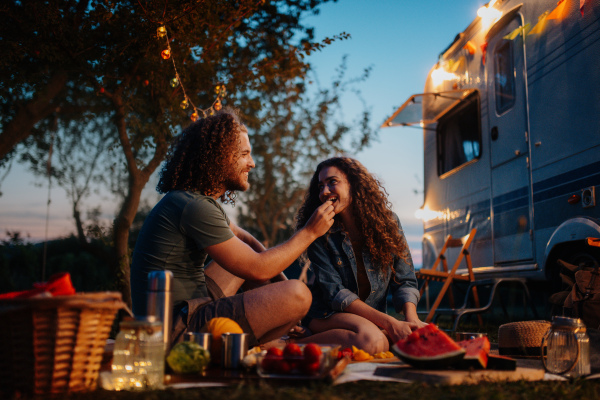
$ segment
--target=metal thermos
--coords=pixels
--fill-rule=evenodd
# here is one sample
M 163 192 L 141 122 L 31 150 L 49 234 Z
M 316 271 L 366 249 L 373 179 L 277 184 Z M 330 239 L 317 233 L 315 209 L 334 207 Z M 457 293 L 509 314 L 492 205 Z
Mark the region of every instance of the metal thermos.
M 172 313 L 173 303 L 171 289 L 172 291 L 173 273 L 167 269 L 163 271 L 153 271 L 148 274 L 147 305 L 147 316 L 154 316 L 163 322 L 163 336 L 165 351 L 170 350 L 170 340 L 172 325 Z

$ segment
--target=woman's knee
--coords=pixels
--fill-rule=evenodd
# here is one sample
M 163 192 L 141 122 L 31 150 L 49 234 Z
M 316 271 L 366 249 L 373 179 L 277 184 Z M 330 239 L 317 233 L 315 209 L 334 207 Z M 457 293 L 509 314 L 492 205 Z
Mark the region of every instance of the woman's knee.
M 383 351 L 389 350 L 389 344 L 386 336 L 378 327 L 373 324 L 372 326 L 366 325 L 368 326 L 363 327 L 356 333 L 355 338 L 357 347 L 364 350 L 369 353 L 372 354 Z

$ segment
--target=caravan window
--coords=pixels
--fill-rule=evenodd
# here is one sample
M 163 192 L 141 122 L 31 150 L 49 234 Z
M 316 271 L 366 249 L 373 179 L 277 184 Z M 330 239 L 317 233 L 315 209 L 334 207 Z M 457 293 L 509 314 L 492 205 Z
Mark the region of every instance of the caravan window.
M 512 108 L 515 103 L 515 76 L 513 59 L 512 54 L 512 41 L 507 40 L 500 43 L 496 48 L 494 52 L 495 74 L 495 87 L 496 111 L 499 115 Z
M 480 119 L 479 92 L 474 92 L 471 96 L 464 100 L 440 119 L 436 130 L 438 153 L 438 174 L 442 175 L 460 166 L 480 157 L 481 153 L 481 136 Z

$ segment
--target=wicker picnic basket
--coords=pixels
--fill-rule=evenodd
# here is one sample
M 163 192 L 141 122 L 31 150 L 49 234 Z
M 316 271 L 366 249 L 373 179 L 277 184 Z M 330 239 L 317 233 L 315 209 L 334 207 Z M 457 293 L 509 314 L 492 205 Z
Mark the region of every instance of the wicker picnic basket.
M 70 296 L 61 296 L 40 298 L 0 300 L 0 393 L 14 393 L 18 392 L 39 394 L 76 392 L 95 390 L 105 345 L 118 310 L 125 306 L 119 292 L 98 292 L 96 293 L 82 293 Z

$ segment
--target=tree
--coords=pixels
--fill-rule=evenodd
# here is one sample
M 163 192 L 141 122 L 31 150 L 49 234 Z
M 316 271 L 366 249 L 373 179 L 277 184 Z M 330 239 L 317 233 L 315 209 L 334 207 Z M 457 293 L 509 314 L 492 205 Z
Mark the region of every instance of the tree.
M 192 110 L 182 111 L 180 104 L 184 98 L 192 104 L 209 105 L 215 101 L 214 88 L 226 83 L 229 103 L 243 106 L 246 113 L 257 112 L 260 107 L 260 92 L 281 88 L 306 76 L 309 65 L 302 60 L 303 54 L 319 49 L 334 40 L 347 38 L 346 34 L 314 44 L 312 30 L 301 23 L 301 16 L 327 0 L 221 0 L 217 1 L 179 0 L 116 1 L 100 0 L 54 0 L 45 2 L 14 0 L 0 6 L 3 23 L 0 27 L 0 47 L 4 56 L 0 64 L 1 80 L 12 84 L 0 86 L 0 118 L 3 130 L 0 134 L 0 157 L 5 162 L 15 145 L 33 134 L 40 136 L 49 131 L 52 121 L 85 122 L 87 112 L 102 120 L 111 120 L 112 139 L 117 143 L 122 154 L 128 186 L 113 227 L 114 274 L 122 277 L 120 284 L 125 299 L 129 302 L 129 230 L 137 210 L 142 190 L 165 156 L 169 140 L 187 124 Z M 157 27 L 166 26 L 167 37 L 157 38 Z M 166 61 L 159 56 L 168 46 L 171 57 Z M 181 84 L 170 86 L 175 76 Z
M 293 231 L 295 214 L 301 202 L 317 163 L 330 156 L 359 151 L 369 144 L 374 135 L 369 125 L 370 112 L 365 108 L 362 114 L 350 123 L 340 116 L 342 99 L 348 91 L 354 91 L 362 99 L 354 84 L 366 81 L 371 69 L 365 69 L 363 76 L 353 79 L 346 79 L 346 59 L 344 58 L 329 89 L 319 89 L 313 93 L 307 93 L 303 85 L 295 86 L 283 94 L 268 92 L 264 93 L 265 101 L 269 103 L 260 119 L 251 123 L 250 136 L 256 166 L 250 174 L 250 189 L 240 195 L 243 200 L 243 205 L 238 215 L 238 223 L 256 236 L 267 246 L 273 246 L 288 238 Z M 258 122 L 258 127 L 252 128 Z

